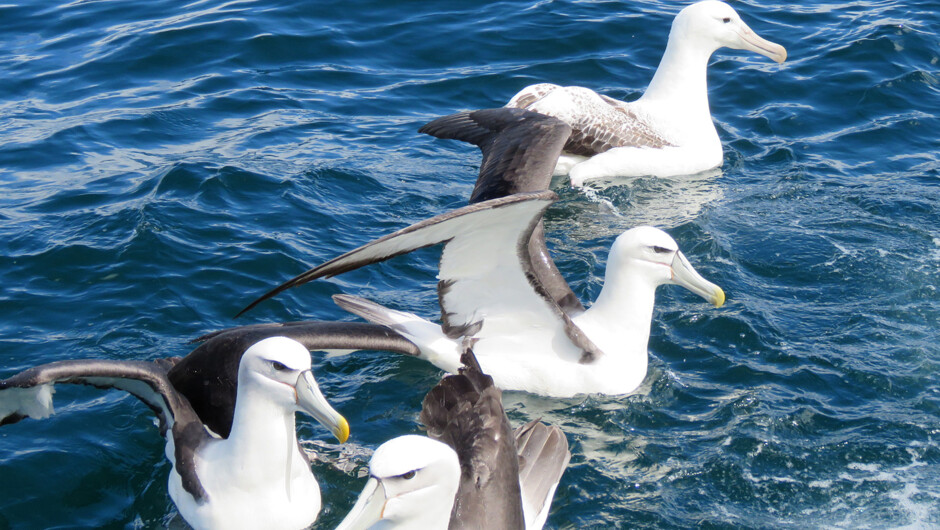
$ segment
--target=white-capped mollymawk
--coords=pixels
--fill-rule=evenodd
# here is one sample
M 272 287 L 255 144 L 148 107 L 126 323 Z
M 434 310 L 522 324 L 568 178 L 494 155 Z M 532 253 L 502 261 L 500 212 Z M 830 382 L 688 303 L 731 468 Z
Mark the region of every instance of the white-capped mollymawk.
M 53 414 L 52 399 L 55 383 L 71 383 L 124 390 L 136 396 L 158 415 L 161 433 L 167 438 L 166 455 L 173 465 L 168 482 L 169 493 L 184 519 L 195 528 L 305 528 L 315 521 L 321 508 L 320 491 L 305 453 L 299 448 L 295 428 L 294 411 L 306 412 L 333 433 L 343 443 L 349 435 L 349 423 L 326 402 L 312 374 L 310 351 L 301 341 L 316 349 L 388 349 L 417 353 L 415 347 L 396 334 L 380 326 L 350 326 L 346 323 L 310 323 L 279 325 L 257 325 L 235 328 L 198 339 L 206 341 L 184 358 L 173 357 L 154 361 L 68 360 L 37 366 L 0 381 L 0 425 L 12 424 L 26 417 L 45 418 Z
M 461 357 L 465 365 L 458 375 L 447 376 L 425 396 L 420 418 L 429 436 L 409 435 L 395 438 L 381 445 L 375 452 L 370 463 L 370 477 L 354 507 L 336 530 L 363 530 L 368 528 L 428 530 L 454 528 L 491 528 L 503 530 L 539 529 L 544 525 L 557 486 L 570 458 L 567 441 L 560 428 L 533 421 L 513 431 L 501 405 L 501 392 L 482 371 L 469 350 Z
M 604 286 L 591 308 L 570 316 L 547 294 L 535 274 L 527 245 L 546 208 L 558 198 L 552 191 L 518 194 L 476 203 L 423 221 L 376 240 L 299 275 L 263 295 L 241 312 L 287 289 L 318 278 L 329 277 L 431 245 L 444 244 L 439 267 L 438 295 L 441 309 L 441 326 L 409 313 L 392 310 L 360 298 L 343 295 L 333 296 L 338 305 L 372 322 L 388 326 L 416 344 L 422 358 L 453 374 L 460 367 L 460 355 L 469 341 L 482 367 L 503 390 L 522 390 L 543 395 L 563 397 L 581 393 L 625 394 L 634 391 L 646 377 L 648 358 L 647 347 L 656 289 L 660 284 L 680 284 L 719 307 L 726 299 L 722 289 L 699 276 L 669 235 L 653 227 L 637 227 L 623 233 L 614 242 L 609 253 Z
M 741 19 L 734 9 L 724 2 L 708 0 L 681 9 L 673 22 L 666 49 L 656 72 L 643 96 L 636 101 L 624 102 L 599 94 L 588 88 L 544 83 L 527 86 L 512 98 L 506 106 L 527 109 L 559 118 L 572 127 L 572 132 L 565 145 L 565 154 L 559 160 L 554 174 L 569 174 L 572 185 L 580 187 L 586 180 L 609 177 L 688 175 L 717 167 L 723 163 L 722 147 L 711 117 L 708 100 L 706 72 L 708 61 L 713 52 L 722 47 L 752 51 L 778 62 L 786 61 L 786 51 L 783 47 L 759 37 Z

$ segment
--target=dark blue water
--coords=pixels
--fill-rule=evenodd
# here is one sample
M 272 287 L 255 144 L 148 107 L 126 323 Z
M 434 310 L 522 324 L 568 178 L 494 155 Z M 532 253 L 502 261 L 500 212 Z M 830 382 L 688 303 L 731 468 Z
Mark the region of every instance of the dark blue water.
M 434 317 L 436 253 L 425 252 L 285 293 L 236 322 L 231 316 L 266 288 L 369 239 L 467 202 L 480 157 L 476 148 L 417 135 L 416 128 L 440 114 L 503 105 L 517 90 L 535 81 L 583 85 L 623 100 L 638 97 L 658 64 L 672 17 L 681 6 L 662 2 L 317 2 L 156 2 L 26 2 L 0 5 L 0 378 L 43 362 L 70 358 L 149 359 L 189 352 L 187 341 L 204 332 L 243 323 L 307 319 L 352 319 L 332 304 L 328 295 L 345 291 Z M 577 191 L 556 183 L 562 200 L 548 212 L 547 229 L 558 263 L 584 301 L 598 292 L 609 243 L 622 230 L 643 222 L 668 229 L 701 273 L 725 288 L 729 302 L 717 311 L 679 289 L 661 288 L 650 344 L 651 371 L 639 395 L 557 400 L 510 392 L 504 399 L 514 422 L 540 416 L 565 428 L 574 454 L 555 499 L 549 527 L 689 528 L 768 527 L 920 528 L 940 526 L 940 125 L 936 3 L 884 1 L 734 4 L 753 30 L 787 47 L 790 58 L 783 66 L 740 52 L 720 51 L 709 68 L 711 107 L 726 151 L 723 172 L 686 179 L 635 179 Z M 179 519 L 165 489 L 169 467 L 150 412 L 131 396 L 82 388 L 59 388 L 56 417 L 0 428 L 0 528 L 156 527 Z M 372 448 L 392 436 L 418 431 L 417 413 L 423 395 L 440 376 L 430 365 L 388 354 L 370 353 L 332 359 L 315 356 L 315 371 L 325 393 L 351 422 L 353 447 Z M 332 528 L 352 505 L 363 481 L 318 464 L 325 505 L 317 526 Z M 303 418 L 301 437 L 328 440 L 327 434 Z

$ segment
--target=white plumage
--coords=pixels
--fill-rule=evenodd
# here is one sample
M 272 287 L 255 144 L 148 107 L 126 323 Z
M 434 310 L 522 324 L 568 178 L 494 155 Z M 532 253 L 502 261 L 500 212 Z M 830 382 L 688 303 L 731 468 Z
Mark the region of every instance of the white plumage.
M 526 87 L 512 98 L 506 106 L 521 108 L 556 117 L 572 127 L 572 134 L 556 167 L 556 174 L 569 174 L 572 185 L 580 186 L 587 180 L 606 177 L 665 176 L 692 174 L 720 166 L 723 158 L 722 147 L 711 117 L 708 100 L 706 72 L 708 61 L 713 52 L 722 47 L 753 51 L 780 63 L 786 59 L 786 50 L 781 46 L 761 38 L 747 26 L 733 8 L 723 2 L 708 0 L 683 8 L 674 20 L 666 49 L 656 73 L 642 97 L 634 102 L 619 101 L 578 86 L 565 87 L 544 83 Z
M 657 285 L 672 283 L 682 285 L 719 307 L 724 301 L 723 291 L 697 274 L 669 235 L 652 227 L 637 227 L 617 237 L 610 250 L 604 287 L 592 307 L 577 314 L 567 314 L 544 289 L 533 270 L 527 244 L 546 207 L 557 198 L 553 192 L 547 191 L 519 194 L 481 202 L 426 220 L 374 241 L 301 274 L 264 295 L 251 306 L 286 289 L 317 278 L 328 277 L 430 245 L 444 243 L 438 275 L 442 322 L 439 326 L 410 313 L 391 310 L 361 298 L 339 295 L 333 297 L 341 307 L 377 324 L 387 325 L 416 344 L 421 357 L 452 373 L 460 364 L 459 355 L 470 343 L 484 372 L 492 376 L 500 388 L 561 397 L 582 393 L 626 394 L 638 388 L 647 372 L 647 345 Z

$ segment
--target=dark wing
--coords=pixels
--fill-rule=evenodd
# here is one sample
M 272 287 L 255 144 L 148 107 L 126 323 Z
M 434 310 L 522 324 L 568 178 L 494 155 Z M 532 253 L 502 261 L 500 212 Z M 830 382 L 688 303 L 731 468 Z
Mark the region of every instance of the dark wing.
M 519 479 L 526 516 L 527 528 L 541 528 L 547 517 L 554 493 L 571 456 L 566 437 L 559 427 L 547 425 L 535 420 L 516 429 L 514 433 L 520 464 Z
M 468 350 L 461 358 L 467 367 L 458 375 L 447 376 L 427 394 L 424 400 L 420 418 L 427 429 L 429 437 L 447 444 L 457 452 L 462 472 L 449 528 L 497 528 L 504 529 L 525 528 L 525 523 L 519 479 L 519 461 L 511 428 L 501 404 L 501 392 L 493 383 L 492 378 L 482 373 L 472 353 Z
M 477 145 L 483 154 L 478 178 L 469 202 L 474 203 L 522 192 L 535 192 L 549 189 L 553 172 L 558 158 L 572 131 L 566 123 L 553 117 L 519 108 L 499 108 L 463 112 L 439 118 L 423 126 L 419 131 L 443 139 L 454 139 Z M 584 307 L 572 291 L 552 260 L 545 242 L 543 224 L 541 220 L 530 238 L 528 248 L 535 276 L 552 299 L 567 313 L 572 314 L 584 311 Z
M 173 437 L 175 452 L 175 468 L 182 478 L 183 487 L 198 500 L 204 499 L 206 494 L 195 472 L 195 451 L 208 435 L 186 398 L 176 391 L 166 375 L 176 359 L 166 359 L 153 362 L 101 360 L 72 360 L 55 362 L 28 369 L 0 382 L 0 425 L 14 423 L 26 417 L 45 418 L 53 413 L 52 401 L 53 385 L 62 383 L 90 385 L 100 388 L 114 388 L 126 391 L 137 397 L 155 412 L 160 420 L 161 433 L 166 436 L 169 428 Z
M 217 331 L 197 338 L 193 341 L 203 343 L 169 370 L 168 377 L 175 388 L 188 399 L 192 407 L 208 428 L 220 436 L 227 438 L 231 430 L 237 391 L 238 368 L 242 356 L 249 347 L 268 337 L 281 336 L 301 342 L 308 350 L 371 350 L 390 351 L 418 356 L 418 349 L 413 343 L 386 327 L 363 323 L 306 321 L 299 322 L 249 325 Z
M 437 119 L 423 126 L 419 131 L 442 139 L 454 139 L 470 143 L 479 147 L 483 155 L 478 179 L 470 200 L 470 204 L 517 193 L 547 190 L 559 155 L 572 129 L 560 120 L 546 115 L 515 108 L 498 108 L 457 113 Z

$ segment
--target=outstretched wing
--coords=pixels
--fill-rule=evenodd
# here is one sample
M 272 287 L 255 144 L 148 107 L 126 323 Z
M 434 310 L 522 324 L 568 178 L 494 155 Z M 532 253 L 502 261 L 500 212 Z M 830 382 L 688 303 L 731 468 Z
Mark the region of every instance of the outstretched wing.
M 548 189 L 557 160 L 572 129 L 561 120 L 545 115 L 516 108 L 498 108 L 464 112 L 438 118 L 420 128 L 418 132 L 444 139 L 454 139 L 470 143 L 479 147 L 483 156 L 478 179 L 470 200 L 470 204 L 523 192 L 541 191 Z
M 563 473 L 571 457 L 566 437 L 559 427 L 546 425 L 537 419 L 516 429 L 514 435 L 519 457 L 519 477 L 527 530 L 541 528 L 546 521 L 553 496 Z
M 329 277 L 424 247 L 446 242 L 441 258 L 438 288 L 444 331 L 452 337 L 471 337 L 477 341 L 475 348 L 487 348 L 496 351 L 510 351 L 519 347 L 517 343 L 520 322 L 526 329 L 526 349 L 556 352 L 576 360 L 589 361 L 599 355 L 599 351 L 571 321 L 567 314 L 555 303 L 536 279 L 525 247 L 544 210 L 556 197 L 551 191 L 515 195 L 470 205 L 419 223 L 374 241 L 306 272 L 272 290 L 248 306 L 242 313 L 275 294 L 317 278 Z
M 419 418 L 427 429 L 429 437 L 447 444 L 457 453 L 461 468 L 461 478 L 452 513 L 450 528 L 525 528 L 525 523 L 519 479 L 519 461 L 511 428 L 501 404 L 501 392 L 493 383 L 492 378 L 482 373 L 472 353 L 468 351 L 461 356 L 466 368 L 458 375 L 447 376 L 426 395 Z
M 419 131 L 443 139 L 454 139 L 470 143 L 479 147 L 483 154 L 478 178 L 469 202 L 474 203 L 518 193 L 548 190 L 558 158 L 571 133 L 571 128 L 559 119 L 518 108 L 500 108 L 463 112 L 439 118 L 423 126 Z M 528 249 L 535 276 L 556 303 L 568 314 L 580 313 L 585 309 L 556 267 L 545 244 L 543 226 L 541 220 L 529 240 Z
M 175 452 L 175 466 L 182 479 L 183 486 L 198 500 L 204 499 L 206 494 L 195 473 L 194 451 L 208 435 L 186 398 L 174 389 L 167 376 L 167 372 L 174 363 L 175 359 L 165 359 L 154 362 L 101 360 L 66 360 L 33 367 L 0 382 L 0 425 L 14 423 L 26 417 L 45 418 L 53 414 L 52 397 L 55 384 L 65 383 L 89 385 L 101 388 L 115 388 L 129 392 L 141 400 L 158 415 L 162 435 L 173 436 Z
M 187 397 L 192 407 L 208 428 L 220 436 L 227 438 L 231 431 L 237 392 L 238 369 L 243 353 L 252 345 L 268 337 L 281 336 L 298 341 L 309 350 L 367 350 L 390 351 L 415 356 L 419 353 L 417 346 L 387 327 L 363 323 L 303 321 L 297 322 L 249 325 L 222 330 L 199 337 L 193 341 L 203 343 L 169 370 L 168 377 L 174 388 Z
M 515 96 L 507 106 L 521 108 L 555 117 L 569 125 L 573 129 L 563 150 L 576 155 L 592 156 L 616 147 L 641 147 L 660 148 L 672 145 L 668 140 L 648 125 L 627 103 L 604 96 L 584 87 L 563 87 L 552 85 L 534 85 L 525 89 Z

